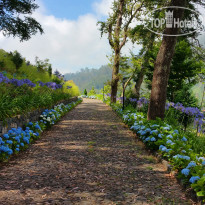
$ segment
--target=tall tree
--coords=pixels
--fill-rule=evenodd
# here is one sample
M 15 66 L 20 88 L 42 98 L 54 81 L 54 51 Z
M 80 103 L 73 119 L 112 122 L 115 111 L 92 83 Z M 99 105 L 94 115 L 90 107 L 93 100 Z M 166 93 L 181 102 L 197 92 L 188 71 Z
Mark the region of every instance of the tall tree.
M 146 34 L 143 39 L 143 48 L 141 52 L 143 55 L 143 60 L 142 64 L 141 69 L 136 78 L 135 79 L 135 90 L 136 98 L 139 99 L 140 97 L 140 91 L 144 78 L 149 67 L 150 57 L 152 52 L 153 44 L 154 46 L 155 36 L 157 36 L 153 33 L 146 33 Z
M 49 59 L 41 60 L 37 57 L 35 58 L 36 66 L 39 72 L 43 72 L 48 71 L 48 70 L 51 65 L 49 62 Z
M 52 68 L 51 63 L 48 67 L 48 72 L 50 78 L 52 75 Z
M 194 45 L 190 44 L 190 42 L 184 37 L 179 37 L 176 45 L 175 52 L 171 65 L 170 70 L 170 74 L 168 82 L 167 93 L 167 99 L 172 102 L 181 102 L 177 96 L 178 93 L 185 88 L 189 87 L 191 90 L 191 87 L 197 83 L 199 79 L 199 77 L 202 73 L 204 65 L 203 60 L 196 51 L 196 49 Z M 151 83 L 153 76 L 154 65 L 150 64 L 148 72 L 146 74 L 146 82 L 149 90 L 150 88 L 151 90 Z M 157 52 L 160 46 L 156 45 L 155 44 L 152 54 L 152 61 L 156 60 Z
M 17 72 L 22 65 L 24 61 L 23 57 L 21 55 L 18 51 L 13 51 L 15 52 L 11 53 L 11 59 L 14 64 L 16 68 L 16 70 Z
M 175 48 L 177 40 L 177 36 L 165 36 L 167 35 L 176 35 L 179 33 L 180 29 L 177 27 L 173 28 L 166 28 L 164 32 L 165 35 L 163 37 L 162 41 L 157 57 L 155 64 L 152 83 L 152 88 L 149 107 L 148 114 L 148 120 L 154 120 L 158 117 L 163 119 L 164 118 L 167 93 L 167 87 L 169 78 L 171 62 L 175 51 Z M 187 4 L 187 0 L 172 0 L 170 6 L 185 7 Z M 182 19 L 184 15 L 184 11 L 181 9 L 175 9 L 174 16 L 172 16 L 176 19 L 182 20 Z
M 34 3 L 36 1 L 34 0 L 1 0 L 0 3 L 0 31 L 3 31 L 4 36 L 10 36 L 19 37 L 21 41 L 30 39 L 32 35 L 34 35 L 39 31 L 42 35 L 43 31 L 43 30 L 40 24 L 33 18 L 29 16 L 28 15 L 32 14 L 38 7 L 38 5 Z
M 137 18 L 143 6 L 144 6 L 145 0 L 115 0 L 113 4 L 113 13 L 109 15 L 109 17 L 106 22 L 98 22 L 101 26 L 100 28 L 101 34 L 107 33 L 108 35 L 109 43 L 113 51 L 114 55 L 113 70 L 112 74 L 111 89 L 111 101 L 112 103 L 116 102 L 116 98 L 118 86 L 119 77 L 120 57 L 121 50 L 126 43 L 127 40 L 129 27 L 134 18 Z

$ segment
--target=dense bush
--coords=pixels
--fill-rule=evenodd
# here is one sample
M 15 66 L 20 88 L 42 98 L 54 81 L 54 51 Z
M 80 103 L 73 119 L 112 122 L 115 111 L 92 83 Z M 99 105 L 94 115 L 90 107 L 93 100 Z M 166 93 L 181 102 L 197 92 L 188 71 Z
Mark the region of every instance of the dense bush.
M 0 84 L 0 120 L 3 120 L 9 117 L 11 117 L 15 115 L 28 112 L 34 110 L 34 109 L 50 107 L 60 101 L 63 100 L 69 99 L 71 97 L 70 95 L 65 93 L 60 89 L 56 90 L 52 90 L 51 88 L 45 87 L 39 87 L 31 88 L 26 85 L 21 86 L 17 87 L 13 85 L 6 85 Z

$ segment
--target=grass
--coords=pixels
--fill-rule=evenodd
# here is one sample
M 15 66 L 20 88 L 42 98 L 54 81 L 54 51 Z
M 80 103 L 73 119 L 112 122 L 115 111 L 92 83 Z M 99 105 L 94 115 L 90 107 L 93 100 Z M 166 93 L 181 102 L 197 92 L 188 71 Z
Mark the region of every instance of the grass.
M 194 137 L 192 142 L 193 150 L 197 153 L 203 153 L 204 155 L 205 151 L 205 137 L 204 135 L 202 136 L 196 136 Z
M 153 170 L 153 167 L 149 166 L 145 168 L 148 170 Z
M 156 159 L 152 156 L 145 156 L 145 159 L 149 161 L 151 163 L 155 163 L 156 161 Z

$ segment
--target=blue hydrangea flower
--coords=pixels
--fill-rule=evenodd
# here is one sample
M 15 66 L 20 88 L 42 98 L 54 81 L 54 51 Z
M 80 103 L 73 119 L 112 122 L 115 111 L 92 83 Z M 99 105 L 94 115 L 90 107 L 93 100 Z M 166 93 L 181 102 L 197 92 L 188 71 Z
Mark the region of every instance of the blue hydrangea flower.
M 170 130 L 170 128 L 168 127 L 163 127 L 164 130 Z
M 163 135 L 164 134 L 159 134 L 158 137 L 162 139 Z
M 3 136 L 5 139 L 9 139 L 9 135 L 8 134 L 4 134 Z
M 149 133 L 151 134 L 156 133 L 154 134 L 158 134 L 158 130 L 153 130 Z
M 149 141 L 150 141 L 150 137 L 147 137 L 145 140 L 146 142 Z
M 150 142 L 155 142 L 156 140 L 155 136 L 154 138 L 153 136 L 150 140 L 152 141 Z
M 166 144 L 167 143 L 168 144 L 172 144 L 173 142 L 171 140 L 167 140 Z
M 196 155 L 196 158 L 198 161 L 203 160 L 201 161 L 205 161 L 205 158 L 203 157 L 197 157 Z
M 190 160 L 190 157 L 188 156 L 183 156 L 183 159 L 188 160 Z
M 187 167 L 188 168 L 195 167 L 196 165 L 197 164 L 193 161 L 189 163 Z
M 9 140 L 7 140 L 6 143 L 11 145 L 12 143 L 13 145 L 13 141 Z
M 13 154 L 13 150 L 12 149 L 8 149 L 7 153 L 9 154 L 7 155 L 12 155 Z
M 190 172 L 191 171 L 187 168 L 183 169 L 182 168 L 181 173 L 184 174 L 186 176 L 188 176 Z
M 189 181 L 190 183 L 194 183 L 201 178 L 198 176 L 192 176 Z
M 168 140 L 169 139 L 173 139 L 173 136 L 171 135 L 167 135 Z
M 42 128 L 38 125 L 39 124 L 35 125 L 35 129 L 39 129 L 40 130 Z
M 165 152 L 167 151 L 167 148 L 165 147 L 164 146 L 161 150 Z
M 164 145 L 160 145 L 159 148 L 159 150 L 163 150 L 161 149 L 165 147 Z
M 19 148 L 15 148 L 17 149 L 15 150 L 19 152 L 21 150 Z
M 174 130 L 174 133 L 179 134 L 179 131 L 178 130 Z
M 186 139 L 188 138 L 184 137 L 183 136 L 182 141 L 186 142 L 188 140 Z
M 144 131 L 149 132 L 151 132 L 151 130 L 152 129 L 148 128 Z
M 178 158 L 188 160 L 189 162 L 190 158 L 189 156 L 185 156 L 177 154 L 178 155 L 173 156 L 174 159 Z
M 156 124 L 153 124 L 151 127 L 153 128 L 158 127 L 160 126 Z
M 141 134 L 142 135 L 146 135 L 147 132 L 146 131 L 142 131 Z
M 203 160 L 202 165 L 205 166 L 205 161 L 204 162 Z
M 28 125 L 31 126 L 34 124 L 31 122 L 29 122 Z

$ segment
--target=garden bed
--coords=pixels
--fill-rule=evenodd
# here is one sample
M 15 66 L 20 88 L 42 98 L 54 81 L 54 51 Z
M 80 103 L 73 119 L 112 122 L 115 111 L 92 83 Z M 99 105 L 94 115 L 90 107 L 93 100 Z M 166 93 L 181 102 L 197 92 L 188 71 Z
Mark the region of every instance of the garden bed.
M 16 154 L 20 153 L 19 152 L 28 148 L 30 143 L 40 138 L 40 135 L 43 131 L 44 130 L 49 128 L 60 120 L 62 116 L 66 114 L 69 111 L 83 101 L 79 98 L 77 101 L 70 103 L 66 105 L 62 103 L 56 106 L 55 105 L 53 109 L 46 109 L 38 118 L 39 121 L 33 122 L 30 121 L 26 124 L 21 127 L 13 128 L 12 128 L 0 138 L 0 161 L 4 161 L 9 159 L 11 155 Z M 72 99 L 76 101 L 76 98 Z
M 186 190 L 190 196 L 194 199 L 203 203 L 205 200 L 205 157 L 202 153 L 200 154 L 195 153 L 193 149 L 189 140 L 189 136 L 184 136 L 184 133 L 180 133 L 178 130 L 174 130 L 171 126 L 160 120 L 152 121 L 148 121 L 145 117 L 143 113 L 140 113 L 128 111 L 123 111 L 120 106 L 114 105 L 110 105 L 121 117 L 125 123 L 129 126 L 132 131 L 136 133 L 139 138 L 145 145 L 150 152 L 155 154 L 160 161 L 161 159 L 166 168 L 167 166 L 167 171 L 176 177 Z

